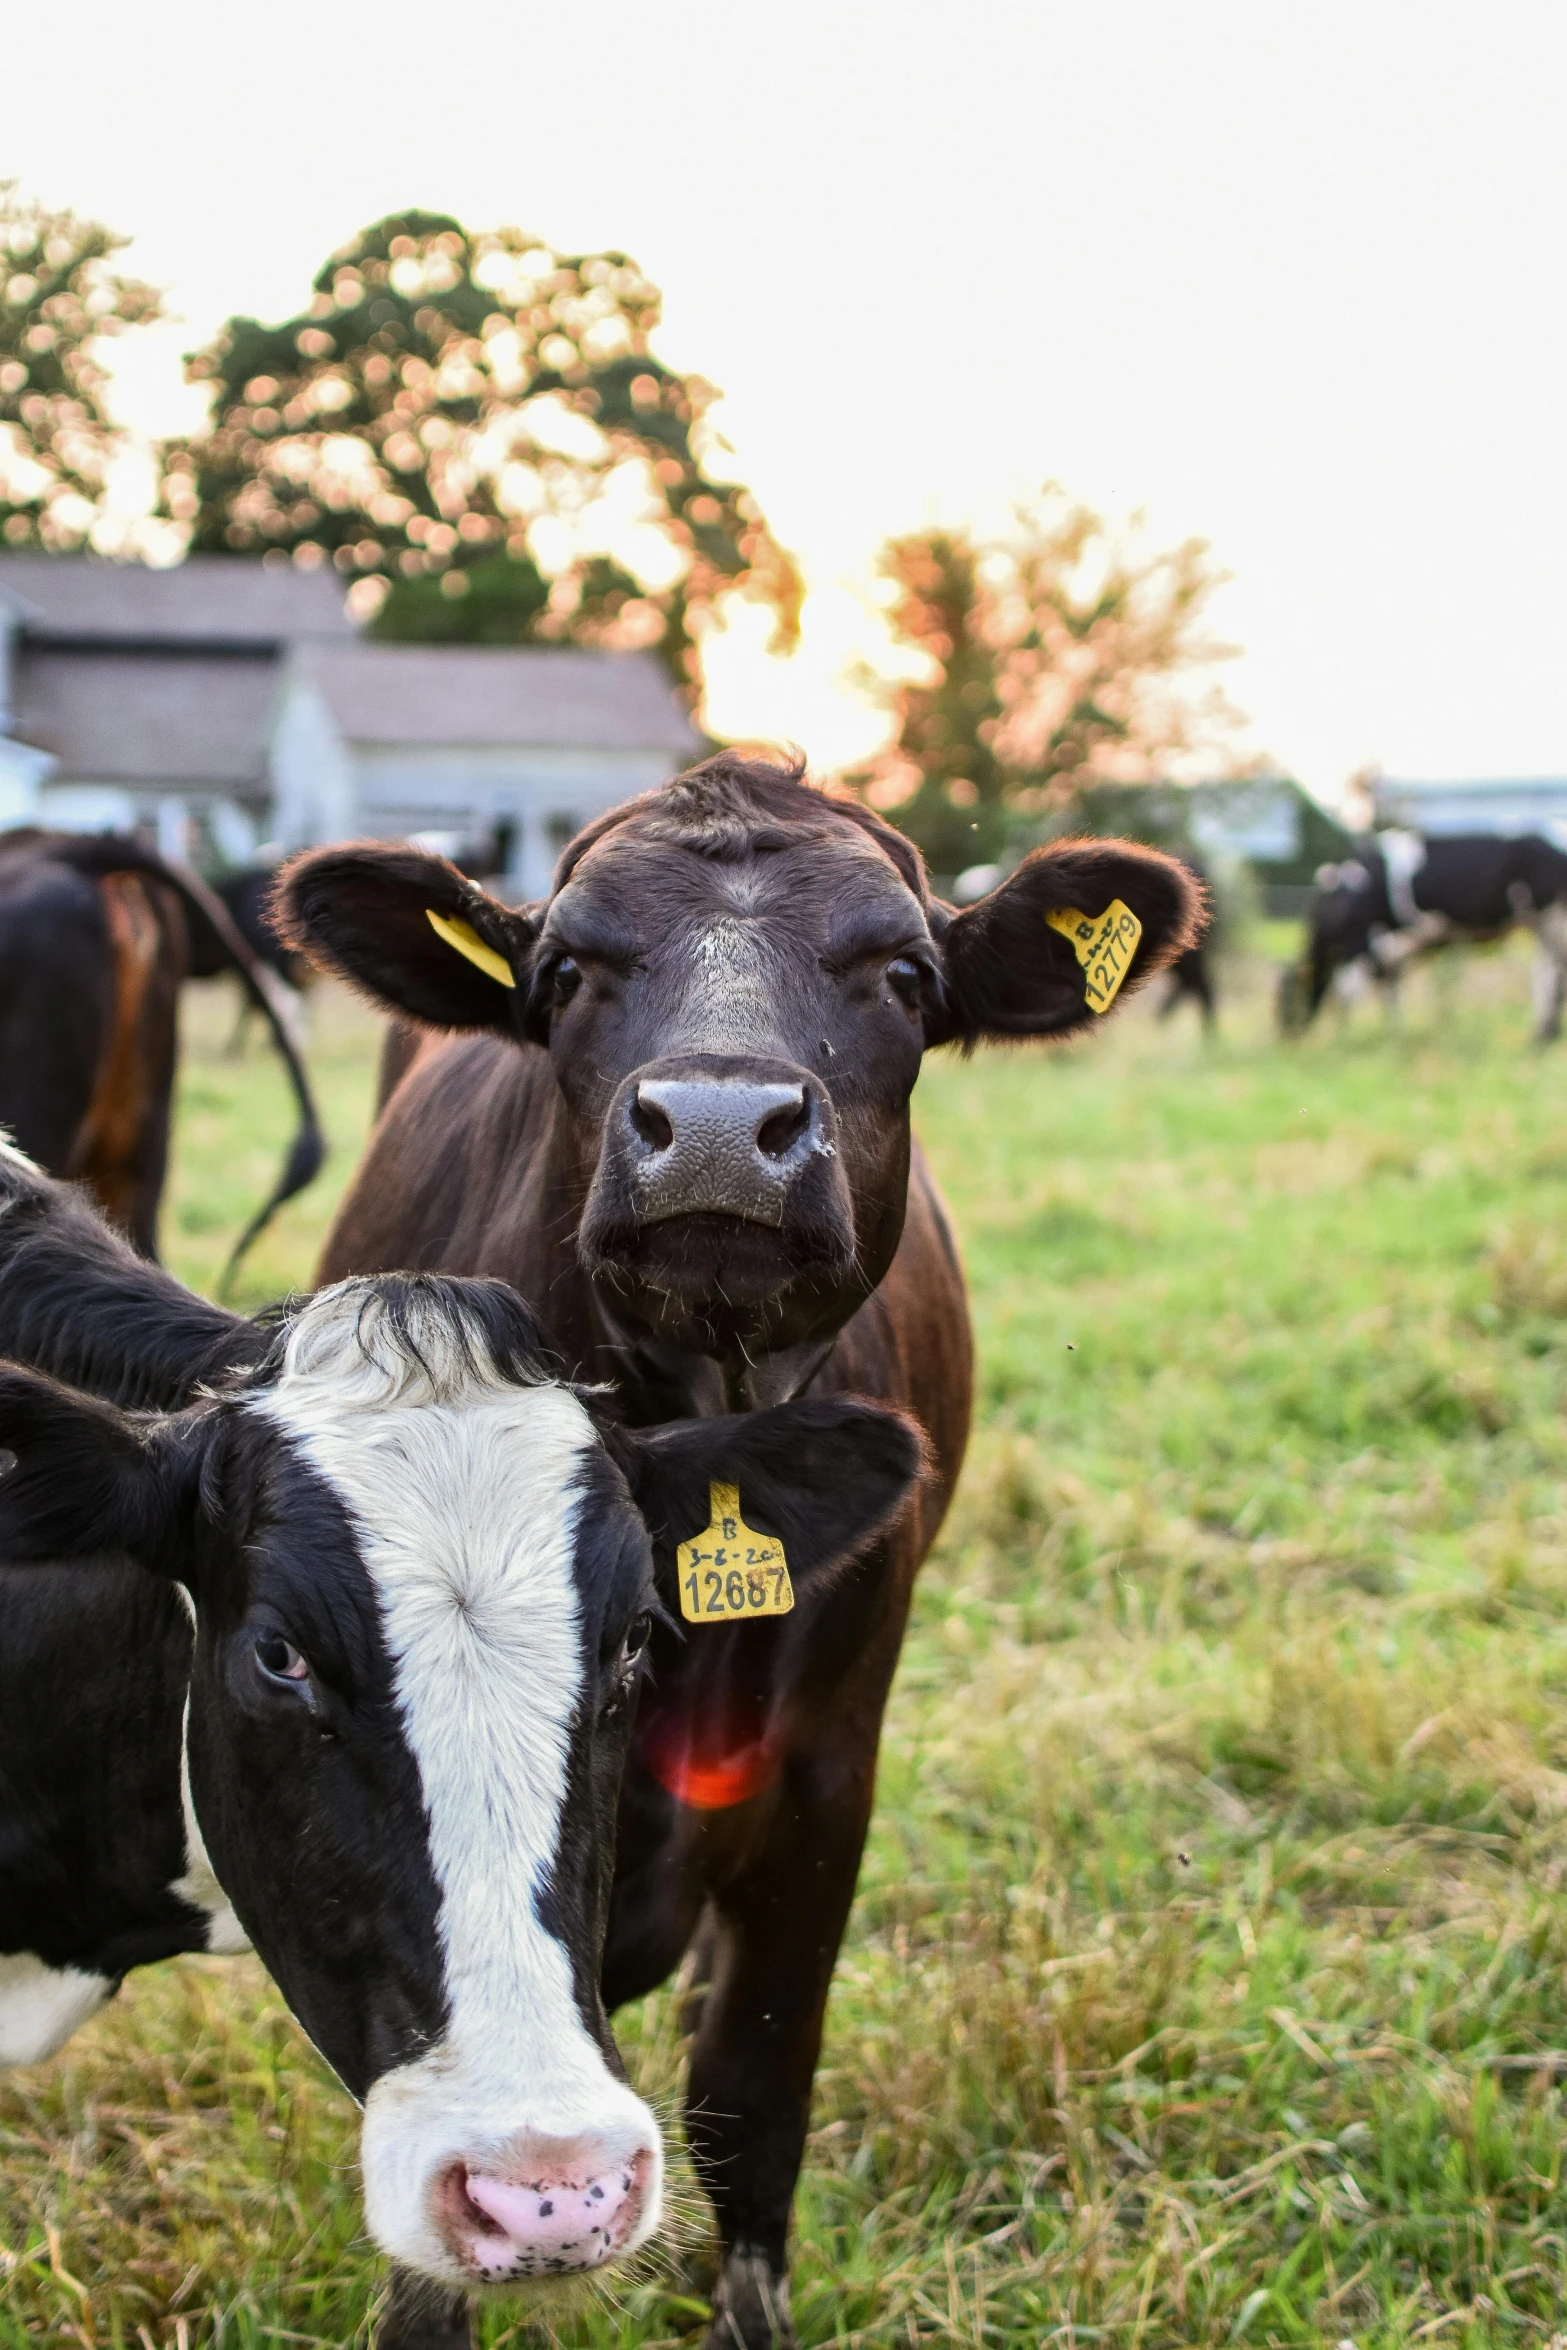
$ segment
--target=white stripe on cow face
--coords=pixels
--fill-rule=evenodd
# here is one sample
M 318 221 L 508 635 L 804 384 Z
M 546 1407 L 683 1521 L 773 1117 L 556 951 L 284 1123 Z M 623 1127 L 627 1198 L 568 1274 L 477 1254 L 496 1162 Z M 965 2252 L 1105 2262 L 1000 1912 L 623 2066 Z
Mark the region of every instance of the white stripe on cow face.
M 32 1953 L 0 1954 L 0 2066 L 36 2064 L 53 2055 L 108 1999 L 114 1987 L 111 1978 L 72 1967 L 54 1968 Z
M 208 1918 L 206 1950 L 213 1955 L 233 1955 L 250 1950 L 251 1944 L 215 1874 L 202 1837 L 194 1805 L 189 1766 L 189 1731 L 190 1699 L 188 1688 L 182 1714 L 180 1770 L 186 1868 L 169 1890 Z M 176 1582 L 172 1587 L 189 1623 L 193 1647 L 198 1630 L 195 1603 L 185 1586 Z
M 308 1326 L 330 1293 L 302 1318 L 279 1386 L 255 1405 L 288 1431 L 347 1507 L 378 1599 L 404 1728 L 421 1776 L 440 1911 L 449 2028 L 436 2049 L 379 2077 L 367 2095 L 362 2148 L 366 2219 L 385 2251 L 429 2273 L 463 2283 L 593 2265 L 640 2242 L 658 2221 L 661 2163 L 657 2126 L 639 2098 L 611 2073 L 577 2003 L 569 1952 L 540 1922 L 537 1903 L 558 1848 L 572 1726 L 583 1683 L 575 1557 L 582 1474 L 597 1435 L 583 1406 L 563 1387 L 518 1388 L 461 1365 L 391 1380 L 354 1347 L 332 1380 Z M 590 2260 L 483 2249 L 509 2242 L 502 2222 L 487 2234 L 485 2217 L 560 2177 L 569 2192 L 601 2196 L 609 2164 L 619 2232 Z

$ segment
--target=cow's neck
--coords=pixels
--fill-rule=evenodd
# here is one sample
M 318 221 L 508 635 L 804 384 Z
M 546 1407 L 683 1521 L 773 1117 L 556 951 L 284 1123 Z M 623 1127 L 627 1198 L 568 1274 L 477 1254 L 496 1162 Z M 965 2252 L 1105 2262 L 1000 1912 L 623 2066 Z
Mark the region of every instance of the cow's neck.
M 135 1568 L 99 1563 L 0 1569 L 0 1604 L 9 1632 L 0 1647 L 0 1780 L 15 1796 L 0 1850 L 0 2061 L 38 2061 L 106 1997 L 128 1969 L 178 1953 L 212 1947 L 210 1910 L 190 1878 L 191 1859 L 181 1797 L 181 1750 L 191 1651 L 190 1623 L 171 1586 Z
M 6 1168 L 0 1168 L 0 1354 L 124 1408 L 178 1408 L 201 1382 L 253 1355 L 265 1344 L 242 1319 L 191 1294 L 159 1267 L 137 1257 L 90 1212 L 63 1212 L 53 1194 L 42 1217 L 35 1214 L 27 1183 L 6 1202 Z
M 686 1350 L 638 1330 L 618 1317 L 613 1300 L 594 1286 L 592 1296 L 600 1355 L 611 1375 L 628 1419 L 635 1425 L 655 1425 L 675 1418 L 704 1418 L 765 1408 L 791 1400 L 807 1391 L 837 1345 L 837 1333 L 752 1359 L 742 1355 L 726 1358 Z

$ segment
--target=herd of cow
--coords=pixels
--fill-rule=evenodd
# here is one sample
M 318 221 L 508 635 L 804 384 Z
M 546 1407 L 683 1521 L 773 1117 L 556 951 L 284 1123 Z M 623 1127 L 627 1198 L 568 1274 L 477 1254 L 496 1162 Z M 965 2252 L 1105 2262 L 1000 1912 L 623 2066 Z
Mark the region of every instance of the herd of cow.
M 195 1297 L 152 1261 L 180 977 L 227 963 L 240 970 L 295 1074 L 304 1120 L 278 1197 L 306 1178 L 321 1144 L 279 993 L 227 907 L 129 844 L 13 834 L 0 848 L 0 1108 L 19 1141 L 0 1164 L 0 2063 L 47 2056 L 140 1965 L 181 1951 L 257 1949 L 308 2034 L 362 2106 L 365 2214 L 394 2268 L 382 2350 L 466 2343 L 473 2292 L 623 2261 L 659 2223 L 659 2125 L 625 2080 L 606 2016 L 686 1966 L 694 1997 L 686 2132 L 721 2233 L 711 2350 L 775 2350 L 790 2342 L 786 2241 L 828 1991 L 869 1823 L 880 1726 L 916 1574 L 949 1502 L 969 1430 L 970 1338 L 963 1280 L 939 1195 L 910 1134 L 909 1099 L 925 1049 L 1072 1032 L 1197 944 L 1204 893 L 1180 862 L 1127 841 L 1057 842 L 961 912 L 932 897 L 917 853 L 865 808 L 814 791 L 798 771 L 723 755 L 592 825 L 564 853 L 547 900 L 514 908 L 410 846 L 314 850 L 282 868 L 272 917 L 286 943 L 392 1016 L 381 1116 L 327 1240 L 316 1294 L 252 1321 Z M 1423 863 L 1373 853 L 1323 879 L 1309 1005 L 1354 956 L 1397 967 L 1387 938 L 1529 921 L 1554 954 L 1567 862 L 1540 842 L 1463 893 L 1435 847 Z

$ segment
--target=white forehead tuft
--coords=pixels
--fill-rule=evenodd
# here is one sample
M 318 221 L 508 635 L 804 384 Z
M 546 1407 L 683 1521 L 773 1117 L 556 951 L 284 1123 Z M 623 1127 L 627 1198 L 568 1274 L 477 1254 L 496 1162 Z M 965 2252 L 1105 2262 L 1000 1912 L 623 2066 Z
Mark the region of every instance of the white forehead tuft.
M 497 1367 L 476 1317 L 465 1316 L 449 1296 L 409 1281 L 390 1296 L 384 1284 L 364 1277 L 345 1280 L 316 1294 L 301 1306 L 288 1324 L 278 1390 L 333 1391 L 336 1409 L 450 1402 L 477 1391 L 518 1392 L 516 1380 Z
M 47 1180 L 44 1170 L 17 1145 L 8 1127 L 0 1124 L 0 1160 L 36 1178 Z

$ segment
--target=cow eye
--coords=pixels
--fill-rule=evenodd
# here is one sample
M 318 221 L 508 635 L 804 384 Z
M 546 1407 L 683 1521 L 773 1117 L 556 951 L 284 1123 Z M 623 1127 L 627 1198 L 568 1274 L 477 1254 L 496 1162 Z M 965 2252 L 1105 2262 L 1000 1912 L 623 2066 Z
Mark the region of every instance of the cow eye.
M 560 1008 L 570 1001 L 581 984 L 582 974 L 578 963 L 571 956 L 562 956 L 551 967 L 550 979 L 552 1003 L 555 1008 Z
M 923 974 L 919 965 L 910 957 L 897 957 L 887 967 L 886 976 L 893 989 L 905 1004 L 915 1008 L 919 1002 L 923 979 Z
M 632 1621 L 626 1635 L 622 1652 L 625 1663 L 635 1662 L 647 1648 L 651 1635 L 653 1621 L 651 1613 L 643 1612 Z
M 294 1686 L 308 1683 L 309 1669 L 306 1660 L 294 1646 L 280 1635 L 265 1632 L 256 1639 L 254 1651 L 258 1665 L 266 1678 Z

